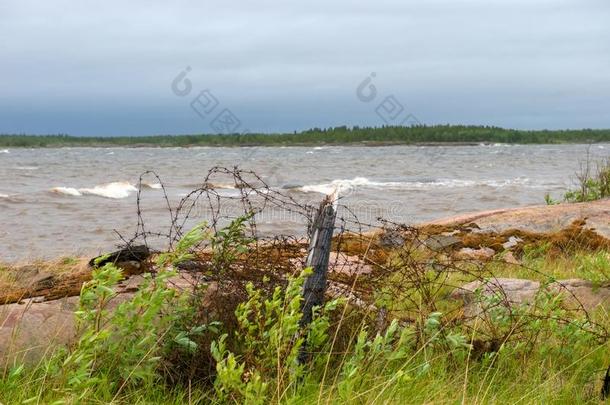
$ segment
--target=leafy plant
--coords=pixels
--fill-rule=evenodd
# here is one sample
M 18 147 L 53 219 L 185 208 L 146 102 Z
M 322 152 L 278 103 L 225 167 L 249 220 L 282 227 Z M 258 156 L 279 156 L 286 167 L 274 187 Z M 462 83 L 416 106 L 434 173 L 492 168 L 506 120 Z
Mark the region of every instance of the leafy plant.
M 193 228 L 180 239 L 172 251 L 160 254 L 157 259 L 157 264 L 159 267 L 163 267 L 171 265 L 176 266 L 186 261 L 194 259 L 195 257 L 191 250 L 203 241 L 212 237 L 212 233 L 205 221 Z
M 597 163 L 595 172 L 593 171 L 588 155 L 586 161 L 581 166 L 580 172 L 576 175 L 578 182 L 578 187 L 565 193 L 564 200 L 572 203 L 593 201 L 605 198 L 610 197 L 610 158 Z
M 550 193 L 546 193 L 544 197 L 544 198 L 546 205 L 555 205 L 559 204 L 559 201 L 555 200 L 551 197 Z
M 212 259 L 215 270 L 220 273 L 223 269 L 227 267 L 241 255 L 245 254 L 248 250 L 248 245 L 254 241 L 254 239 L 246 235 L 245 229 L 249 220 L 251 220 L 254 214 L 247 215 L 238 217 L 227 226 L 219 230 L 210 237 L 210 244 L 213 254 Z
M 312 271 L 308 269 L 296 278 L 289 278 L 287 288 L 276 287 L 271 297 L 264 298 L 262 291 L 255 289 L 251 283 L 247 285 L 248 300 L 237 307 L 236 314 L 239 328 L 235 331 L 236 343 L 236 352 L 229 351 L 225 346 L 226 334 L 212 343 L 212 354 L 217 362 L 215 387 L 217 395 L 223 400 L 242 401 L 249 403 L 255 403 L 265 397 L 265 393 L 270 391 L 274 400 L 281 401 L 289 390 L 296 390 L 298 382 L 304 375 L 304 365 L 297 363 L 298 354 L 307 337 L 307 350 L 314 351 L 320 348 L 326 342 L 329 325 L 328 314 L 334 310 L 338 304 L 337 300 L 329 301 L 321 310 L 317 310 L 313 322 L 303 331 L 299 324 L 301 317 L 301 292 L 304 280 Z
M 82 332 L 78 341 L 62 362 L 62 373 L 61 380 L 64 388 L 76 395 L 77 399 L 84 399 L 93 388 L 105 387 L 108 396 L 115 394 L 125 387 L 155 381 L 159 378 L 155 371 L 159 363 L 163 340 L 171 328 L 173 320 L 170 309 L 175 299 L 175 291 L 167 286 L 167 280 L 176 273 L 164 270 L 159 272 L 154 279 L 150 274 L 144 276 L 144 282 L 132 298 L 120 304 L 113 309 L 109 309 L 109 303 L 116 298 L 115 285 L 122 277 L 121 271 L 112 264 L 108 264 L 95 272 L 92 281 L 84 286 L 81 294 L 80 309 L 75 313 Z
M 62 391 L 74 396 L 75 400 L 84 400 L 92 392 L 99 392 L 102 387 L 103 397 L 107 399 L 118 395 L 122 390 L 158 382 L 161 376 L 158 372 L 164 352 L 174 346 L 189 352 L 197 351 L 197 345 L 191 338 L 206 332 L 218 332 L 218 323 L 190 326 L 188 330 L 183 330 L 188 311 L 187 301 L 168 285 L 168 281 L 177 274 L 171 267 L 193 257 L 189 250 L 211 235 L 205 223 L 194 228 L 179 241 L 173 251 L 159 256 L 157 261 L 158 269 L 156 275 L 144 274 L 142 282 L 133 296 L 122 302 L 117 302 L 116 284 L 123 279 L 122 270 L 110 263 L 93 269 L 92 280 L 84 285 L 80 295 L 79 308 L 75 313 L 80 332 L 78 341 L 70 350 L 58 352 L 48 363 L 58 369 L 56 383 Z M 104 261 L 102 256 L 96 263 Z

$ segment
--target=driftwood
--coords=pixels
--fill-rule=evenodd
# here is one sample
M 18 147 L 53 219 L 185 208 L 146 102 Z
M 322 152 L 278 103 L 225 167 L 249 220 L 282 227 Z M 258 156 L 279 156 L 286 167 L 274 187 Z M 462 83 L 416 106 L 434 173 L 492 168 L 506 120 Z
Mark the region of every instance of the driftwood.
M 67 274 L 56 274 L 45 275 L 33 281 L 31 285 L 27 286 L 11 288 L 10 291 L 4 291 L 0 293 L 0 305 L 17 303 L 24 299 L 37 297 L 42 301 L 48 301 L 66 297 L 79 295 L 83 284 L 91 279 L 91 274 L 90 270 L 85 270 Z
M 318 307 L 323 304 L 327 281 L 327 276 L 331 246 L 336 216 L 336 207 L 337 195 L 336 192 L 323 200 L 314 220 L 311 230 L 311 238 L 306 263 L 306 267 L 312 268 L 313 272 L 305 281 L 303 288 L 302 317 L 300 321 L 301 328 L 304 328 L 312 322 L 314 307 Z M 301 365 L 307 361 L 308 355 L 306 348 L 306 342 L 304 342 L 299 354 L 298 360 Z
M 41 301 L 47 301 L 79 295 L 84 283 L 90 281 L 92 277 L 91 270 L 95 265 L 102 266 L 107 263 L 114 263 L 123 269 L 123 274 L 128 277 L 146 272 L 147 268 L 142 264 L 151 254 L 147 246 L 131 246 L 106 255 L 91 259 L 88 264 L 81 262 L 74 266 L 70 271 L 57 274 L 40 269 L 34 269 L 32 277 L 24 278 L 21 283 L 8 291 L 0 291 L 0 305 L 15 303 L 28 298 L 36 298 Z

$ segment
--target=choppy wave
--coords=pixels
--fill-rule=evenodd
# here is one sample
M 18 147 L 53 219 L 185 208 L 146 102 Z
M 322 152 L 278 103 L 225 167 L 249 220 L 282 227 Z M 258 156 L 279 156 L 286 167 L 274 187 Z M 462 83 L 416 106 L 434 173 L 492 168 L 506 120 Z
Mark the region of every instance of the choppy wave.
M 52 193 L 68 195 L 73 196 L 80 196 L 82 195 L 78 189 L 69 187 L 55 187 L 50 190 Z
M 328 183 L 310 185 L 306 185 L 298 188 L 298 190 L 305 192 L 315 192 L 323 194 L 331 194 L 334 190 L 338 189 L 340 193 L 350 189 L 361 187 L 381 187 L 394 185 L 394 183 L 389 183 L 374 182 L 362 177 L 357 177 L 353 179 L 338 179 Z
M 113 182 L 108 184 L 100 185 L 96 186 L 92 188 L 83 188 L 78 190 L 83 194 L 87 194 L 100 196 L 104 197 L 109 198 L 119 199 L 128 197 L 132 193 L 130 192 L 138 191 L 137 188 L 128 182 Z
M 489 143 L 481 142 L 483 143 L 479 143 L 478 146 L 483 147 L 510 147 L 514 146 L 514 144 L 502 143 Z
M 0 153 L 8 154 L 10 153 L 8 149 L 2 149 L 4 150 L 0 150 Z
M 323 194 L 330 194 L 337 189 L 342 193 L 360 188 L 378 189 L 410 190 L 444 188 L 472 187 L 481 186 L 496 187 L 496 188 L 514 185 L 519 185 L 524 186 L 529 184 L 530 180 L 526 178 L 519 178 L 504 180 L 481 180 L 481 181 L 457 179 L 439 179 L 427 181 L 387 182 L 372 181 L 363 177 L 357 177 L 353 179 L 339 179 L 326 183 L 307 185 L 293 188 L 306 193 L 315 192 Z
M 19 203 L 23 202 L 23 197 L 19 194 L 13 193 L 9 194 L 5 193 L 0 193 L 0 202 L 5 203 Z
M 137 188 L 128 182 L 113 182 L 107 184 L 97 185 L 92 188 L 84 188 L 62 187 L 55 187 L 50 190 L 55 193 L 72 196 L 92 195 L 115 199 L 120 199 L 128 197 L 133 192 L 137 191 Z

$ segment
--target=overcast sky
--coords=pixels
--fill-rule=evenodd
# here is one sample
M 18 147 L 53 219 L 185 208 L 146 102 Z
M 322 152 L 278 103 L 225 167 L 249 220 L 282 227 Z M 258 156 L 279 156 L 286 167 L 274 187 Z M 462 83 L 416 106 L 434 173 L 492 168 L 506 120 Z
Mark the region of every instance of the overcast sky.
M 423 124 L 480 124 L 519 128 L 610 128 L 610 0 L 409 0 L 383 1 L 327 0 L 303 1 L 96 1 L 0 0 L 0 133 L 68 133 L 74 135 L 119 135 L 218 132 L 215 117 L 230 114 L 239 131 L 289 131 L 339 125 L 378 125 L 397 122 L 410 114 Z M 188 67 L 187 81 L 174 79 Z

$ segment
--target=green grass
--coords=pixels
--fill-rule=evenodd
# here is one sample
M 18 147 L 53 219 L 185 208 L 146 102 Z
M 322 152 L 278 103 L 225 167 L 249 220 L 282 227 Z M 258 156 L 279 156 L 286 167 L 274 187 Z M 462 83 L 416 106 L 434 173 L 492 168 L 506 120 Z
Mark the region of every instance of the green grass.
M 389 367 L 381 374 L 364 373 L 358 384 L 346 391 L 339 381 L 328 380 L 322 383 L 320 378 L 305 381 L 298 393 L 288 394 L 281 403 L 306 404 L 318 403 L 329 404 L 341 403 L 360 404 L 376 403 L 417 404 L 453 404 L 462 403 L 475 404 L 538 403 L 571 404 L 580 403 L 599 404 L 600 380 L 610 354 L 609 346 L 578 347 L 578 356 L 564 356 L 536 351 L 517 357 L 509 350 L 500 353 L 495 360 L 468 360 L 456 365 L 441 355 L 425 357 L 423 354 L 401 365 Z M 200 387 L 190 388 L 186 385 L 173 387 L 158 383 L 133 388 L 114 399 L 112 403 L 131 404 L 153 404 L 220 403 L 212 391 Z M 33 403 L 111 403 L 104 399 L 103 390 L 91 393 L 87 401 L 79 402 L 72 396 L 46 391 L 45 380 L 51 376 L 40 373 L 36 377 L 16 381 L 16 386 L 8 389 L 0 386 L 0 399 L 6 404 Z M 430 364 L 429 368 L 423 368 L 421 364 Z
M 325 129 L 316 128 L 300 132 L 263 134 L 259 133 L 214 135 L 210 134 L 106 137 L 83 137 L 63 135 L 42 135 L 8 134 L 0 135 L 0 147 L 42 147 L 87 146 L 97 147 L 112 146 L 158 146 L 162 147 L 213 146 L 266 146 L 291 145 L 352 144 L 364 143 L 373 145 L 380 144 L 449 143 L 479 143 L 483 142 L 502 143 L 536 144 L 610 142 L 610 129 L 554 130 L 518 130 L 484 126 L 437 125 L 408 127 L 396 126 L 372 127 L 337 127 Z
M 328 404 L 341 403 L 357 404 L 372 403 L 444 404 L 467 403 L 471 404 L 538 403 L 570 404 L 577 403 L 598 404 L 601 380 L 610 354 L 609 344 L 595 344 L 584 337 L 570 340 L 570 347 L 562 347 L 557 342 L 542 344 L 527 351 L 509 343 L 495 355 L 476 359 L 470 350 L 446 353 L 434 348 L 431 344 L 418 351 L 409 352 L 405 358 L 396 362 L 382 356 L 369 363 L 364 362 L 356 377 L 348 378 L 331 369 L 324 375 L 324 362 L 310 373 L 298 387 L 287 390 L 281 400 L 273 399 L 271 394 L 260 398 L 219 398 L 212 387 L 164 384 L 161 380 L 131 387 L 116 397 L 108 394 L 108 387 L 95 387 L 88 392 L 86 398 L 79 398 L 79 393 L 64 392 L 48 383 L 55 377 L 42 367 L 34 371 L 26 370 L 16 377 L 5 377 L 0 386 L 0 401 L 6 404 L 31 403 L 119 403 L 123 404 L 248 403 L 258 402 L 303 404 L 320 403 Z

